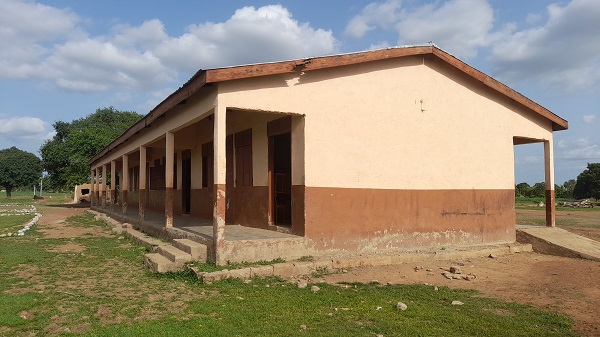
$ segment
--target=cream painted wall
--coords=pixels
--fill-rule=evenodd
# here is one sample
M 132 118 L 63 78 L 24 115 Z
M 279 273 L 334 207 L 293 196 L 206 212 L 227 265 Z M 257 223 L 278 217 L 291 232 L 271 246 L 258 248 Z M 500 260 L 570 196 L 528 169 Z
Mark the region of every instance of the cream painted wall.
M 551 123 L 538 115 L 528 112 L 495 93 L 438 64 L 428 64 L 423 57 L 413 57 L 320 71 L 223 82 L 219 83 L 219 103 L 231 107 L 256 110 L 278 111 L 305 115 L 305 186 L 318 186 L 352 188 L 414 189 L 514 189 L 514 170 L 513 135 L 551 141 Z M 264 179 L 255 176 L 257 182 Z

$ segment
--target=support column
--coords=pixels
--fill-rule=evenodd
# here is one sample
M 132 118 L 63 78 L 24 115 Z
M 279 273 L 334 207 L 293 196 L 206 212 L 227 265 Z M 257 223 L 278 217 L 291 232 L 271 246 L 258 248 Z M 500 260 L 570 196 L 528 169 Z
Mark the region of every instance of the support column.
M 107 180 L 107 165 L 103 163 L 102 168 L 102 174 L 101 193 L 101 205 L 102 209 L 106 209 L 106 200 Z
M 544 150 L 545 172 L 546 201 L 546 226 L 551 227 L 555 227 L 555 192 L 554 169 L 554 162 L 553 145 L 552 140 L 544 141 Z
M 110 164 L 111 166 L 111 174 L 110 195 L 112 208 L 113 213 L 115 211 L 116 199 L 116 161 L 112 160 Z
M 91 167 L 90 174 L 90 190 L 89 194 L 90 200 L 90 205 L 93 206 L 94 206 L 95 202 L 95 170 L 92 168 Z
M 139 183 L 139 220 L 143 222 L 145 218 L 146 198 L 146 181 L 147 179 L 146 174 L 147 150 L 146 146 L 141 146 L 140 148 Z
M 217 105 L 214 109 L 214 179 L 213 200 L 214 204 L 213 209 L 213 241 L 215 252 L 215 262 L 218 266 L 226 262 L 221 253 L 224 249 L 225 243 L 226 204 L 226 107 L 222 105 Z
M 96 206 L 100 206 L 101 202 L 100 201 L 100 167 L 96 167 L 95 171 L 96 171 L 95 193 L 96 202 Z
M 121 183 L 122 197 L 122 214 L 125 215 L 127 214 L 128 204 L 128 192 L 129 186 L 128 155 L 126 154 L 122 156 L 122 175 L 121 173 L 122 179 Z
M 174 177 L 174 132 L 166 132 L 166 150 L 165 173 L 165 227 L 173 227 L 173 201 L 174 193 L 173 189 Z

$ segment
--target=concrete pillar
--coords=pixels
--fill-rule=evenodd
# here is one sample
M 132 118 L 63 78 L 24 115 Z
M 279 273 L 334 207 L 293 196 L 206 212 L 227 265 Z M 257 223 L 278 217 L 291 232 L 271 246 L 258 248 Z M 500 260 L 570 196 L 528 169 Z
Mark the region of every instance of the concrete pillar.
M 96 167 L 95 172 L 96 170 L 95 176 L 96 174 L 95 190 L 96 206 L 100 206 L 101 202 L 100 201 L 100 167 Z
M 552 140 L 544 141 L 544 151 L 545 173 L 546 201 L 546 226 L 551 227 L 555 227 L 555 192 L 554 169 L 554 162 L 553 145 Z
M 90 190 L 89 194 L 90 200 L 90 205 L 93 206 L 94 206 L 95 200 L 95 170 L 92 168 L 91 167 L 90 174 Z
M 147 181 L 146 173 L 147 167 L 146 169 L 147 157 L 147 150 L 146 146 L 140 146 L 140 161 L 139 170 L 140 168 L 139 177 L 139 220 L 143 222 L 145 218 L 146 196 L 146 179 Z
M 214 109 L 214 180 L 213 199 L 214 203 L 213 210 L 213 237 L 215 252 L 215 263 L 220 265 L 226 262 L 221 253 L 224 249 L 225 239 L 226 207 L 226 107 L 222 105 L 217 105 Z
M 121 184 L 122 196 L 121 200 L 122 208 L 122 214 L 125 215 L 127 214 L 128 204 L 128 194 L 129 184 L 128 155 L 126 154 L 122 156 L 122 165 Z
M 113 213 L 115 211 L 116 197 L 116 161 L 112 160 L 110 164 L 111 166 L 111 174 L 110 195 L 112 208 Z
M 173 189 L 174 177 L 174 132 L 166 132 L 166 147 L 165 176 L 165 227 L 173 227 L 173 203 L 174 193 Z
M 101 205 L 102 209 L 106 209 L 106 200 L 107 180 L 107 165 L 103 163 L 102 168 L 102 174 L 101 193 Z

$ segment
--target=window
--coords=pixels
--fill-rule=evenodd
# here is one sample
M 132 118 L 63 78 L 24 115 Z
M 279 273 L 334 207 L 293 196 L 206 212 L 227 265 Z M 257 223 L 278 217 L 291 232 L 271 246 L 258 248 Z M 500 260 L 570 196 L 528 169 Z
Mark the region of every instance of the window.
M 235 134 L 235 143 L 236 177 L 236 186 L 253 186 L 252 147 L 252 129 L 249 129 Z

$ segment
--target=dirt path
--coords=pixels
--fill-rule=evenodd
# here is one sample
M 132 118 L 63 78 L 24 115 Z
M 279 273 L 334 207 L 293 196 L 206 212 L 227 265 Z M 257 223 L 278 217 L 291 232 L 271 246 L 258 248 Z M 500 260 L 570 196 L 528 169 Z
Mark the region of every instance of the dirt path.
M 598 284 L 600 277 L 600 262 L 551 256 L 534 253 L 522 253 L 496 258 L 481 258 L 459 261 L 432 261 L 394 266 L 370 267 L 356 268 L 342 274 L 328 275 L 318 280 L 332 283 L 343 282 L 370 282 L 374 280 L 382 283 L 407 284 L 417 283 L 454 288 L 475 289 L 481 291 L 484 295 L 504 300 L 533 305 L 542 309 L 566 314 L 573 319 L 575 330 L 585 336 L 600 336 L 600 320 L 597 312 L 600 305 L 600 288 Z M 441 273 L 452 265 L 461 265 L 462 273 L 473 273 L 478 277 L 471 281 L 446 279 Z

